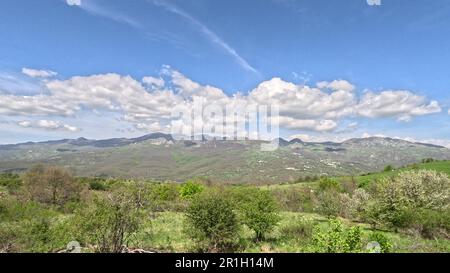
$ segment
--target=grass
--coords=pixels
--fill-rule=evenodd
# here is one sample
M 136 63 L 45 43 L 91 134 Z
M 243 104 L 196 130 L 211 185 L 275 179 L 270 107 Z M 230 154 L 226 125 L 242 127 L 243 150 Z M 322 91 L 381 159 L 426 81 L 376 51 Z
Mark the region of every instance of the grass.
M 446 160 L 447 161 L 438 161 L 427 163 L 414 164 L 403 168 L 396 169 L 392 171 L 376 173 L 358 176 L 355 178 L 360 185 L 367 185 L 372 182 L 377 181 L 384 178 L 394 177 L 400 173 L 400 172 L 414 170 L 433 170 L 445 173 L 450 176 L 450 161 Z
M 424 163 L 414 164 L 401 168 L 395 169 L 391 171 L 387 171 L 362 175 L 357 176 L 353 177 L 358 183 L 359 185 L 366 186 L 373 182 L 379 181 L 384 178 L 395 177 L 401 172 L 405 171 L 418 170 L 434 170 L 438 172 L 443 172 L 450 176 L 450 160 L 444 160 L 442 161 L 436 161 L 428 163 Z M 314 182 L 303 182 L 291 183 L 273 184 L 261 186 L 261 188 L 270 190 L 281 189 L 295 189 L 308 187 L 313 189 L 318 186 L 318 182 L 316 181 Z M 331 178 L 340 181 L 352 178 L 347 176 L 343 176 L 339 177 L 333 177 Z
M 238 252 L 249 253 L 297 253 L 308 252 L 308 246 L 310 243 L 310 233 L 314 225 L 318 225 L 321 227 L 327 227 L 328 223 L 327 219 L 321 215 L 310 213 L 280 212 L 281 221 L 273 231 L 261 242 L 255 242 L 253 238 L 253 233 L 248 228 L 243 227 L 240 232 L 240 243 L 243 247 Z M 162 212 L 151 216 L 152 220 L 147 222 L 135 238 L 136 246 L 161 252 L 174 252 L 181 253 L 195 250 L 195 246 L 183 229 L 183 221 L 184 217 L 183 213 L 173 212 Z M 424 252 L 450 252 L 450 241 L 446 240 L 429 240 L 419 237 L 405 234 L 390 232 L 383 232 L 393 244 L 393 252 L 401 253 Z M 360 225 L 363 232 L 363 238 L 367 240 L 368 236 L 373 232 L 381 232 L 378 230 L 374 230 L 368 224 L 355 223 L 347 220 L 341 219 L 347 226 Z

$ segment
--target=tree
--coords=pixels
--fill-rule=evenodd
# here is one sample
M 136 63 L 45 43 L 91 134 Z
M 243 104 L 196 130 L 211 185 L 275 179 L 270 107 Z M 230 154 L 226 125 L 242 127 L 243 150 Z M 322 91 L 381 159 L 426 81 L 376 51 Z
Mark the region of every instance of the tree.
M 42 203 L 61 206 L 70 201 L 77 201 L 80 199 L 83 188 L 80 182 L 79 183 L 71 176 L 67 170 L 59 167 L 45 167 L 41 165 L 37 165 L 25 174 L 24 179 L 24 187 L 29 199 Z
M 205 192 L 194 197 L 186 213 L 186 222 L 185 231 L 191 238 L 195 240 L 200 248 L 206 248 L 207 251 L 212 252 L 219 252 L 232 250 L 236 241 L 239 228 L 238 220 L 232 204 L 229 199 L 226 198 L 218 193 L 212 192 L 213 193 Z
M 270 192 L 261 190 L 256 190 L 254 189 L 252 193 L 248 195 L 248 199 L 241 205 L 241 209 L 243 216 L 243 222 L 251 229 L 255 232 L 255 239 L 259 241 L 263 240 L 268 232 L 272 231 L 279 221 L 278 208 L 277 204 Z
M 374 221 L 378 220 L 393 227 L 397 228 L 407 227 L 411 225 L 423 225 L 428 217 L 422 217 L 431 215 L 432 211 L 436 212 L 436 216 L 444 215 L 450 207 L 450 179 L 446 174 L 428 170 L 422 170 L 418 171 L 409 171 L 400 173 L 397 177 L 383 180 L 379 183 L 375 200 L 369 212 Z M 420 215 L 424 211 L 428 211 L 427 213 Z
M 81 211 L 78 217 L 79 228 L 82 232 L 81 236 L 85 238 L 86 242 L 93 244 L 96 252 L 105 253 L 118 253 L 123 252 L 124 248 L 128 246 L 132 237 L 139 228 L 142 221 L 142 212 L 136 203 L 134 197 L 124 192 L 115 192 L 102 199 L 95 199 L 93 207 L 85 211 Z

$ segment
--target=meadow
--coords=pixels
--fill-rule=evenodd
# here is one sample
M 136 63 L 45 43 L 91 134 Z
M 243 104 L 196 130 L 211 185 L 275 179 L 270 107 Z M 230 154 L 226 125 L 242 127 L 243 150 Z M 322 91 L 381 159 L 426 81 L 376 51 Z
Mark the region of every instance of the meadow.
M 317 177 L 305 182 L 302 178 L 296 183 L 283 183 L 265 186 L 246 184 L 225 185 L 216 183 L 205 178 L 194 178 L 182 183 L 158 183 L 150 181 L 121 180 L 110 178 L 81 178 L 71 176 L 69 172 L 59 167 L 37 166 L 23 174 L 1 174 L 0 179 L 0 252 L 70 252 L 66 246 L 73 241 L 79 242 L 82 252 L 129 252 L 137 249 L 147 252 L 233 252 L 256 253 L 293 252 L 358 253 L 371 252 L 406 253 L 429 252 L 450 252 L 450 215 L 449 211 L 450 173 L 450 161 L 428 161 L 395 170 L 387 167 L 385 171 L 354 177 Z

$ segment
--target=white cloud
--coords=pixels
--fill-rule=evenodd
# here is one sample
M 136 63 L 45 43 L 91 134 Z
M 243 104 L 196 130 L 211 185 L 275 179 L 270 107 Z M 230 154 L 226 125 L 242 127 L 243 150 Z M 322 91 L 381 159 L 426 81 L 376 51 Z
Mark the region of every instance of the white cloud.
M 81 0 L 66 0 L 66 3 L 71 6 L 80 6 L 81 4 Z
M 403 90 L 397 91 L 388 90 L 390 91 L 383 91 L 378 94 L 371 92 L 367 92 L 363 97 L 357 107 L 357 113 L 362 116 L 371 118 L 386 117 L 394 117 L 401 121 L 408 121 L 417 116 L 421 116 L 441 112 L 442 109 L 437 101 L 428 102 L 425 97 L 414 94 L 412 92 Z
M 50 70 L 39 70 L 27 68 L 22 68 L 22 73 L 30 77 L 35 78 L 48 78 L 56 76 L 58 73 L 55 72 Z
M 253 67 L 242 57 L 237 53 L 237 51 L 220 38 L 217 34 L 212 31 L 206 26 L 195 18 L 183 10 L 170 3 L 166 1 L 154 0 L 153 3 L 158 6 L 160 6 L 173 13 L 183 18 L 187 21 L 193 25 L 198 28 L 198 30 L 202 33 L 214 44 L 221 48 L 231 56 L 232 56 L 239 65 L 246 70 L 256 74 L 260 75 L 259 71 L 258 71 Z
M 327 88 L 335 91 L 343 90 L 344 91 L 353 91 L 355 90 L 355 86 L 349 82 L 345 80 L 335 80 L 331 82 L 322 81 L 317 83 L 317 87 L 321 89 Z
M 361 116 L 370 118 L 391 117 L 401 120 L 407 120 L 414 117 L 438 112 L 442 109 L 436 101 L 429 102 L 425 97 L 416 95 L 409 91 L 383 91 L 379 93 L 368 92 L 360 100 L 356 95 L 352 84 L 341 80 L 321 83 L 314 87 L 299 85 L 276 78 L 262 82 L 246 95 L 238 93 L 230 96 L 220 89 L 213 86 L 200 84 L 188 78 L 181 73 L 166 66 L 161 70 L 161 76 L 167 77 L 167 83 L 160 77 L 144 77 L 140 82 L 129 76 L 123 76 L 115 73 L 86 76 L 76 76 L 66 80 L 46 80 L 41 82 L 45 88 L 41 94 L 25 96 L 0 94 L 0 116 L 39 117 L 46 121 L 55 117 L 74 116 L 84 111 L 91 112 L 111 112 L 120 114 L 123 122 L 129 123 L 139 130 L 156 131 L 170 131 L 168 125 L 172 119 L 173 109 L 195 109 L 194 100 L 201 98 L 204 106 L 215 104 L 222 106 L 231 105 L 270 104 L 279 106 L 279 121 L 282 128 L 294 130 L 305 130 L 319 132 L 346 132 L 357 127 L 357 122 L 342 123 L 348 128 L 338 131 L 341 120 Z M 58 123 L 42 122 L 40 127 L 73 129 Z M 213 118 L 209 118 L 203 122 L 205 126 L 219 125 L 223 121 Z
M 49 120 L 40 120 L 36 122 L 30 121 L 21 121 L 17 122 L 17 126 L 18 125 L 25 128 L 35 128 L 39 129 L 52 130 L 52 131 L 57 130 L 75 132 L 80 131 L 77 127 L 66 124 L 63 123 L 59 121 Z
M 153 86 L 157 88 L 163 88 L 165 84 L 165 81 L 161 78 L 157 78 L 149 76 L 142 78 L 142 82 L 148 85 Z
M 29 121 L 19 121 L 17 124 L 22 127 L 31 127 L 32 123 Z

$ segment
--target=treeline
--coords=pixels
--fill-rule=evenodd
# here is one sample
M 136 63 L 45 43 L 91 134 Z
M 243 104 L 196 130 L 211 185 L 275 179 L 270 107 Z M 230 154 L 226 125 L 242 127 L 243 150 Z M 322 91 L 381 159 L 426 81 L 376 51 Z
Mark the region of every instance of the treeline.
M 58 167 L 36 166 L 23 175 L 0 175 L 0 252 L 53 252 L 64 251 L 68 242 L 77 241 L 86 252 L 125 252 L 134 247 L 157 251 L 152 245 L 142 245 L 142 238 L 158 235 L 145 230 L 162 212 L 175 212 L 183 215 L 183 232 L 193 247 L 184 251 L 209 252 L 225 252 L 244 251 L 249 245 L 278 240 L 285 242 L 297 242 L 302 246 L 300 250 L 307 252 L 362 252 L 373 251 L 388 252 L 393 251 L 393 244 L 384 232 L 363 230 L 360 225 L 347 223 L 368 223 L 378 230 L 393 231 L 433 239 L 450 239 L 450 180 L 447 175 L 433 171 L 413 171 L 400 173 L 397 177 L 386 179 L 362 188 L 352 179 L 340 181 L 322 177 L 318 182 L 299 186 L 295 185 L 276 186 L 267 188 L 242 185 L 229 186 L 215 185 L 205 179 L 194 179 L 182 184 L 168 183 L 156 183 L 95 178 L 75 178 L 67 171 Z M 285 212 L 310 213 L 324 218 L 325 222 L 318 222 L 305 217 L 287 225 L 280 226 Z M 375 250 L 365 247 L 371 242 L 377 242 Z M 248 241 L 242 235 L 244 231 L 252 234 Z

